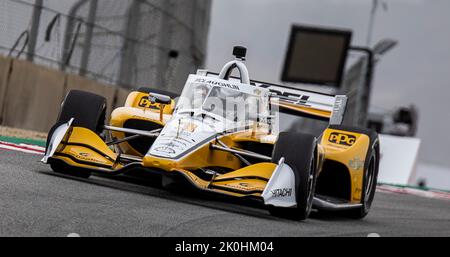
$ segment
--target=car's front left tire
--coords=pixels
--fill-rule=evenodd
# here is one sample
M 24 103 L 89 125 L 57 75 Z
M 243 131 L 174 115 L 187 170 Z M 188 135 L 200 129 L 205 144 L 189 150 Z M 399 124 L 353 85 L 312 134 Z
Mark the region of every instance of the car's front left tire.
M 106 113 L 106 99 L 102 96 L 88 92 L 77 90 L 70 90 L 62 103 L 60 112 L 57 121 L 48 134 L 47 146 L 48 146 L 50 138 L 52 138 L 53 131 L 62 124 L 66 123 L 73 118 L 72 126 L 86 128 L 91 130 L 98 134 L 102 132 L 105 121 Z M 69 165 L 58 162 L 51 161 L 51 167 L 54 172 L 67 175 L 84 178 L 88 178 L 91 172 L 80 169 L 71 167 Z

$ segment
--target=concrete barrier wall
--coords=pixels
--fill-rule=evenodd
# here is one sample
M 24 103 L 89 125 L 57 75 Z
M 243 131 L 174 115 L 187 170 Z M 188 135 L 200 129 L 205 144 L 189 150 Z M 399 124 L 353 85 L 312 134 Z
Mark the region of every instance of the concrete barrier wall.
M 52 125 L 56 120 L 64 94 L 65 77 L 64 73 L 38 66 L 27 61 L 13 60 L 11 73 L 9 79 L 4 100 L 3 121 L 3 125 L 17 128 L 28 129 L 43 132 L 48 131 Z
M 8 58 L 0 56 L 0 125 L 3 119 L 3 110 L 4 100 L 6 92 L 8 80 L 10 72 L 10 69 L 12 61 L 10 58 Z
M 109 85 L 105 85 L 76 75 L 67 74 L 62 72 L 44 67 L 25 61 L 6 58 L 0 56 L 0 124 L 4 126 L 32 130 L 40 132 L 47 132 L 56 121 L 60 108 L 60 106 L 66 94 L 73 89 L 83 90 L 101 95 L 107 99 L 108 105 L 107 107 L 108 117 L 113 109 L 119 106 L 123 106 L 129 91 Z
M 113 107 L 114 108 L 125 106 L 124 105 L 128 96 L 130 92 L 130 90 L 128 90 L 121 88 L 117 88 L 116 95 L 116 100 Z

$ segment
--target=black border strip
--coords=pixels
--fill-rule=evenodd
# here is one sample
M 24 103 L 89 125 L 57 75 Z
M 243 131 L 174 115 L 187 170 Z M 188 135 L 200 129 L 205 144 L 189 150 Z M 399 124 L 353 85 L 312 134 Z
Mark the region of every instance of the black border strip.
M 281 106 L 279 106 L 279 112 L 282 113 L 290 115 L 304 117 L 304 118 L 318 120 L 328 122 L 330 121 L 331 117 L 330 115 L 330 118 L 312 114 L 301 110 L 293 110 L 293 109 Z
M 262 177 L 256 176 L 243 176 L 241 177 L 235 177 L 229 178 L 217 179 L 213 180 L 213 184 L 215 182 L 219 182 L 230 181 L 244 179 L 255 179 L 262 180 L 267 182 L 270 180 Z
M 264 191 L 262 190 L 256 190 L 246 191 L 237 189 L 227 188 L 229 187 L 224 187 L 212 184 L 210 186 L 211 189 L 218 189 L 220 190 L 232 192 L 246 195 L 248 194 L 261 193 Z M 213 184 L 215 182 L 214 180 Z
M 104 168 L 108 169 L 112 169 L 112 166 L 102 164 L 86 161 L 80 160 L 71 155 L 63 153 L 55 153 L 54 156 L 56 156 L 65 157 L 70 159 L 75 162 L 80 164 L 87 165 Z

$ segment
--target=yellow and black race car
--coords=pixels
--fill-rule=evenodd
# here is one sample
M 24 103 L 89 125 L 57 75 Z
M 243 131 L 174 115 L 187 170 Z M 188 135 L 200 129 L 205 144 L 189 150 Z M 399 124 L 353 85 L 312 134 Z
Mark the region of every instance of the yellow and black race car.
M 119 175 L 135 169 L 161 175 L 163 186 L 172 186 L 183 181 L 199 190 L 240 198 L 251 198 L 261 203 L 274 215 L 302 220 L 307 218 L 312 208 L 322 211 L 335 212 L 355 218 L 362 218 L 367 215 L 374 197 L 379 165 L 379 141 L 376 133 L 362 128 L 355 128 L 342 125 L 347 98 L 343 95 L 329 95 L 250 80 L 248 72 L 243 60 L 237 59 L 226 64 L 220 73 L 216 74 L 203 70 L 189 76 L 182 93 L 179 98 L 167 92 L 142 88 L 129 94 L 124 107 L 117 108 L 112 113 L 109 123 L 105 126 L 106 101 L 104 97 L 83 91 L 70 91 L 64 101 L 57 121 L 49 133 L 45 155 L 42 162 L 50 164 L 54 172 L 86 178 L 92 173 Z M 305 133 L 305 124 L 307 120 L 319 121 L 324 126 Z M 231 72 L 236 69 L 240 72 L 240 78 L 232 77 Z

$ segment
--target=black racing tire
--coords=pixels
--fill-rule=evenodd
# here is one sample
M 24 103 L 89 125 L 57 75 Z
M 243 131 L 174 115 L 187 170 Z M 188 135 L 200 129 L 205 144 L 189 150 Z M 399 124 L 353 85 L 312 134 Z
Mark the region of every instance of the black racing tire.
M 275 145 L 272 155 L 272 162 L 277 163 L 284 156 L 284 162 L 292 168 L 295 174 L 295 188 L 297 204 L 296 208 L 288 208 L 269 206 L 269 211 L 272 215 L 295 220 L 306 220 L 311 212 L 313 200 L 317 176 L 317 140 L 315 136 L 307 134 L 288 132 L 281 132 Z
M 72 118 L 74 118 L 72 125 L 73 126 L 86 128 L 91 130 L 98 134 L 102 133 L 106 115 L 106 98 L 92 93 L 78 90 L 70 90 L 62 104 L 61 109 L 56 124 L 51 129 L 48 135 L 47 146 L 54 130 L 63 123 L 67 123 Z M 91 174 L 90 172 L 80 168 L 71 167 L 70 165 L 63 164 L 59 162 L 51 162 L 51 167 L 54 172 L 71 176 L 84 178 L 88 178 Z
M 375 194 L 377 183 L 378 176 L 380 155 L 379 152 L 379 144 L 377 139 L 371 146 L 367 155 L 368 161 L 365 163 L 362 194 L 361 201 L 362 206 L 358 208 L 347 210 L 340 213 L 343 216 L 354 219 L 361 219 L 365 217 L 369 213 Z
M 99 134 L 103 131 L 103 126 L 105 122 L 106 116 L 106 110 L 107 102 L 105 97 L 95 94 L 88 92 L 77 90 L 71 90 L 67 95 L 61 107 L 61 110 L 58 117 L 57 123 L 64 123 L 68 122 L 71 118 L 75 118 L 74 119 L 72 126 L 83 127 L 89 129 Z

